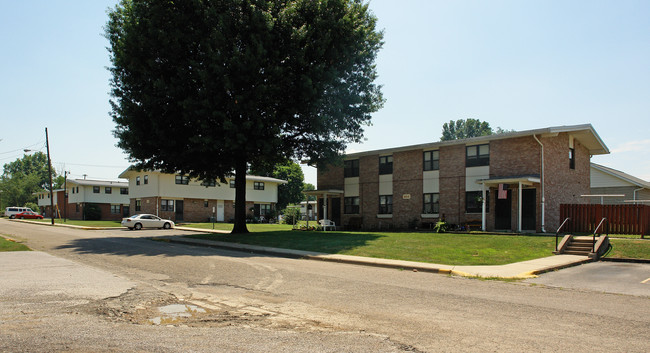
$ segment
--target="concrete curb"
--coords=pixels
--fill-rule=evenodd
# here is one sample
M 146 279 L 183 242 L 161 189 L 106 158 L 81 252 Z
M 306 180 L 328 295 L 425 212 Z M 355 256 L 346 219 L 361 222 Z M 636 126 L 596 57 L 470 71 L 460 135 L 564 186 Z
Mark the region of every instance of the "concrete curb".
M 56 223 L 54 224 L 29 220 L 13 219 L 9 219 L 9 221 L 16 222 L 28 223 L 31 224 L 47 226 L 64 227 L 77 229 L 90 230 L 105 230 L 118 229 L 121 227 L 92 227 L 72 225 Z
M 409 261 L 373 258 L 345 255 L 329 254 L 314 252 L 267 247 L 252 245 L 205 240 L 179 237 L 163 237 L 154 239 L 161 239 L 173 243 L 198 246 L 202 246 L 261 254 L 291 258 L 324 261 L 385 268 L 452 275 L 466 277 L 513 279 L 524 279 L 537 277 L 539 274 L 574 266 L 593 261 L 591 259 L 585 258 L 574 260 L 523 272 L 513 273 L 504 266 L 491 266 L 490 275 L 480 271 L 486 266 L 474 266 L 478 269 L 474 272 L 470 271 L 473 266 L 457 266 L 423 263 Z M 465 270 L 455 269 L 461 267 Z M 498 274 L 501 270 L 502 274 Z

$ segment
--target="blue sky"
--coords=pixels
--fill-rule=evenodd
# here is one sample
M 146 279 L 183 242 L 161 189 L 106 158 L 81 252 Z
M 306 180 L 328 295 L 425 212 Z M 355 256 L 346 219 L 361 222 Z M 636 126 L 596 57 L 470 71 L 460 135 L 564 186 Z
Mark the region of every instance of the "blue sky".
M 385 44 L 377 60 L 380 83 L 387 101 L 384 108 L 373 115 L 373 125 L 367 128 L 365 143 L 349 145 L 349 151 L 353 152 L 439 141 L 443 123 L 451 120 L 475 118 L 505 129 L 524 130 L 553 126 L 591 123 L 611 151 L 609 155 L 592 157 L 593 161 L 650 181 L 650 1 L 494 1 L 373 0 L 370 5 L 385 33 Z M 44 150 L 44 129 L 48 126 L 53 164 L 58 171 L 69 170 L 74 178 L 115 179 L 128 165 L 126 157 L 117 147 L 111 132 L 114 126 L 109 116 L 109 83 L 107 41 L 102 35 L 107 11 L 117 1 L 83 0 L 44 1 L 26 0 L 0 2 L 0 166 L 21 157 L 23 149 Z M 305 168 L 307 182 L 315 183 L 315 168 Z

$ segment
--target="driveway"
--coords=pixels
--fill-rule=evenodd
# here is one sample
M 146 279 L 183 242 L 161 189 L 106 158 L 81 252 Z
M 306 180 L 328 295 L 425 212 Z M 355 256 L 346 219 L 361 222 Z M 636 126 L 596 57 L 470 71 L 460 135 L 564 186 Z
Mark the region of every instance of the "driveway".
M 650 264 L 609 262 L 594 262 L 575 267 L 569 268 L 563 270 L 546 273 L 537 278 L 525 280 L 526 283 L 542 284 L 547 286 L 585 290 L 596 291 L 608 293 L 626 294 L 640 296 L 650 296 Z

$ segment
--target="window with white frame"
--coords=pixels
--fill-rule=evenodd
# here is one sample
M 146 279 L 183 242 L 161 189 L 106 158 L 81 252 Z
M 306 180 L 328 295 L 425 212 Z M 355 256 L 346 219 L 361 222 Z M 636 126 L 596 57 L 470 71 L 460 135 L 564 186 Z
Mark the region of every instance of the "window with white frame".
M 113 205 L 109 206 L 112 208 L 110 210 L 111 214 L 119 214 L 120 212 L 120 206 L 119 204 L 117 205 Z
M 423 154 L 423 169 L 424 171 L 428 171 L 439 170 L 439 153 L 438 149 L 433 151 L 425 151 Z
M 264 182 L 254 182 L 254 190 L 264 190 L 265 188 Z
M 427 193 L 423 194 L 423 214 L 438 214 L 439 212 L 439 193 Z
M 380 156 L 379 159 L 379 174 L 381 175 L 392 174 L 393 172 L 393 157 L 391 156 Z
M 485 144 L 481 145 L 466 146 L 466 167 L 485 166 L 489 166 L 489 161 L 490 153 L 489 144 Z
M 161 200 L 161 211 L 168 211 L 173 212 L 174 210 L 174 200 Z
M 344 200 L 344 213 L 347 214 L 359 214 L 360 210 L 360 201 L 359 197 L 345 197 Z
M 189 183 L 189 177 L 184 175 L 176 175 L 175 178 L 175 184 L 184 185 L 188 185 Z

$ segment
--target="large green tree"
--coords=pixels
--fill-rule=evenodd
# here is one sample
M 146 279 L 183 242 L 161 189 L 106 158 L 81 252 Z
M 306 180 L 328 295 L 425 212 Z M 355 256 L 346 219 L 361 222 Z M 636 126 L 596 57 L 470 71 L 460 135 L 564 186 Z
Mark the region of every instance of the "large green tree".
M 380 87 L 374 83 L 376 77 L 375 58 L 382 45 L 383 33 L 376 29 L 376 19 L 361 0 L 198 0 L 172 1 L 147 0 L 122 0 L 109 14 L 105 34 L 110 43 L 112 112 L 118 144 L 139 168 L 186 174 L 203 180 L 220 179 L 235 175 L 236 201 L 234 232 L 247 232 L 245 221 L 245 176 L 248 165 L 283 162 L 288 159 L 305 160 L 317 164 L 336 158 L 343 152 L 347 143 L 361 141 L 365 125 L 370 124 L 371 114 L 383 105 Z
M 37 200 L 33 193 L 45 189 L 49 190 L 49 182 L 47 156 L 40 151 L 30 155 L 24 155 L 23 157 L 4 165 L 0 183 L 2 205 L 13 206 L 23 206 L 29 202 L 34 202 Z

